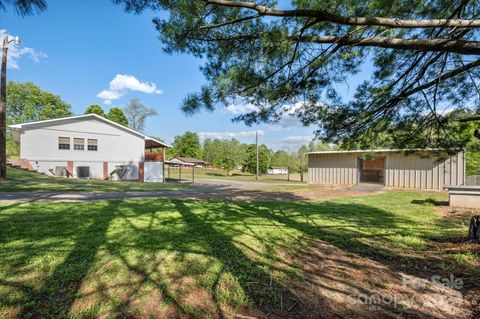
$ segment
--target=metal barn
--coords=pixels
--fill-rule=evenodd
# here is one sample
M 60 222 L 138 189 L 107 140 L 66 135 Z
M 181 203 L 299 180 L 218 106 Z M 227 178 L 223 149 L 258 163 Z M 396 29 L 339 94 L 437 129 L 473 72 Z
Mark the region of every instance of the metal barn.
M 447 185 L 463 185 L 465 181 L 465 151 L 461 150 L 452 155 L 443 150 L 425 149 L 384 149 L 380 150 L 323 151 L 308 153 L 308 170 L 309 184 L 347 184 L 370 183 L 379 183 L 389 187 L 411 188 L 418 189 L 442 189 Z

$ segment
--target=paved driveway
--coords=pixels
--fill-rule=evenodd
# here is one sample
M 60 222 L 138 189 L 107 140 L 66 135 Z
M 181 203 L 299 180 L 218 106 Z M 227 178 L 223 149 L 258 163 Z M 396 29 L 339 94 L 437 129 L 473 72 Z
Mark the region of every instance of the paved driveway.
M 138 198 L 168 198 L 191 199 L 248 200 L 248 199 L 263 200 L 285 200 L 302 199 L 287 192 L 276 192 L 264 191 L 273 186 L 285 185 L 285 183 L 278 184 L 234 181 L 210 180 L 200 180 L 192 184 L 192 188 L 175 190 L 147 191 L 104 192 L 82 192 L 74 191 L 52 192 L 0 192 L 0 202 L 7 202 L 53 201 L 72 201 L 95 200 L 133 199 Z

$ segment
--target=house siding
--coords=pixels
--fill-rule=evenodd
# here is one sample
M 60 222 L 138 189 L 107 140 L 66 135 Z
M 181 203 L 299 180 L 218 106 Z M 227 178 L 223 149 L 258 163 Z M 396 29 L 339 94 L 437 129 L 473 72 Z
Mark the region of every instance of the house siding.
M 423 152 L 412 154 L 407 154 L 400 152 L 372 153 L 376 156 L 385 156 L 384 185 L 391 187 L 422 189 L 442 189 L 447 185 L 461 185 L 465 184 L 465 152 L 461 151 L 454 155 L 442 160 L 434 153 Z M 326 154 L 308 154 L 308 169 L 309 183 L 314 184 L 357 184 L 359 180 L 358 158 L 366 153 L 330 153 Z

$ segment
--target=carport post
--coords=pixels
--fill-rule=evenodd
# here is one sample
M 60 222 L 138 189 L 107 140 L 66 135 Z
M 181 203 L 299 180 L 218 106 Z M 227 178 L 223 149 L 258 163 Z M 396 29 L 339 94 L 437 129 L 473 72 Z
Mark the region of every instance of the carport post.
M 192 175 L 192 182 L 195 182 L 195 165 L 193 166 Z
M 181 171 L 182 165 L 180 165 L 179 168 L 179 181 L 181 181 Z
M 163 181 L 165 184 L 165 164 L 166 166 L 165 159 L 165 147 L 163 147 L 162 149 L 162 153 L 163 169 Z

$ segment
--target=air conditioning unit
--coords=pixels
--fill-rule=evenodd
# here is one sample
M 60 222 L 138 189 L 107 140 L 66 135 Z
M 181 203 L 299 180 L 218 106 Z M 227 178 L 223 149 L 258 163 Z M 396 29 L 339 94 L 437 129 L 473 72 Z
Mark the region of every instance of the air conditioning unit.
M 89 166 L 78 166 L 77 169 L 77 177 L 80 178 L 89 178 L 90 176 L 90 170 Z
M 55 169 L 55 176 L 63 177 L 67 177 L 67 168 L 64 166 L 56 166 Z

